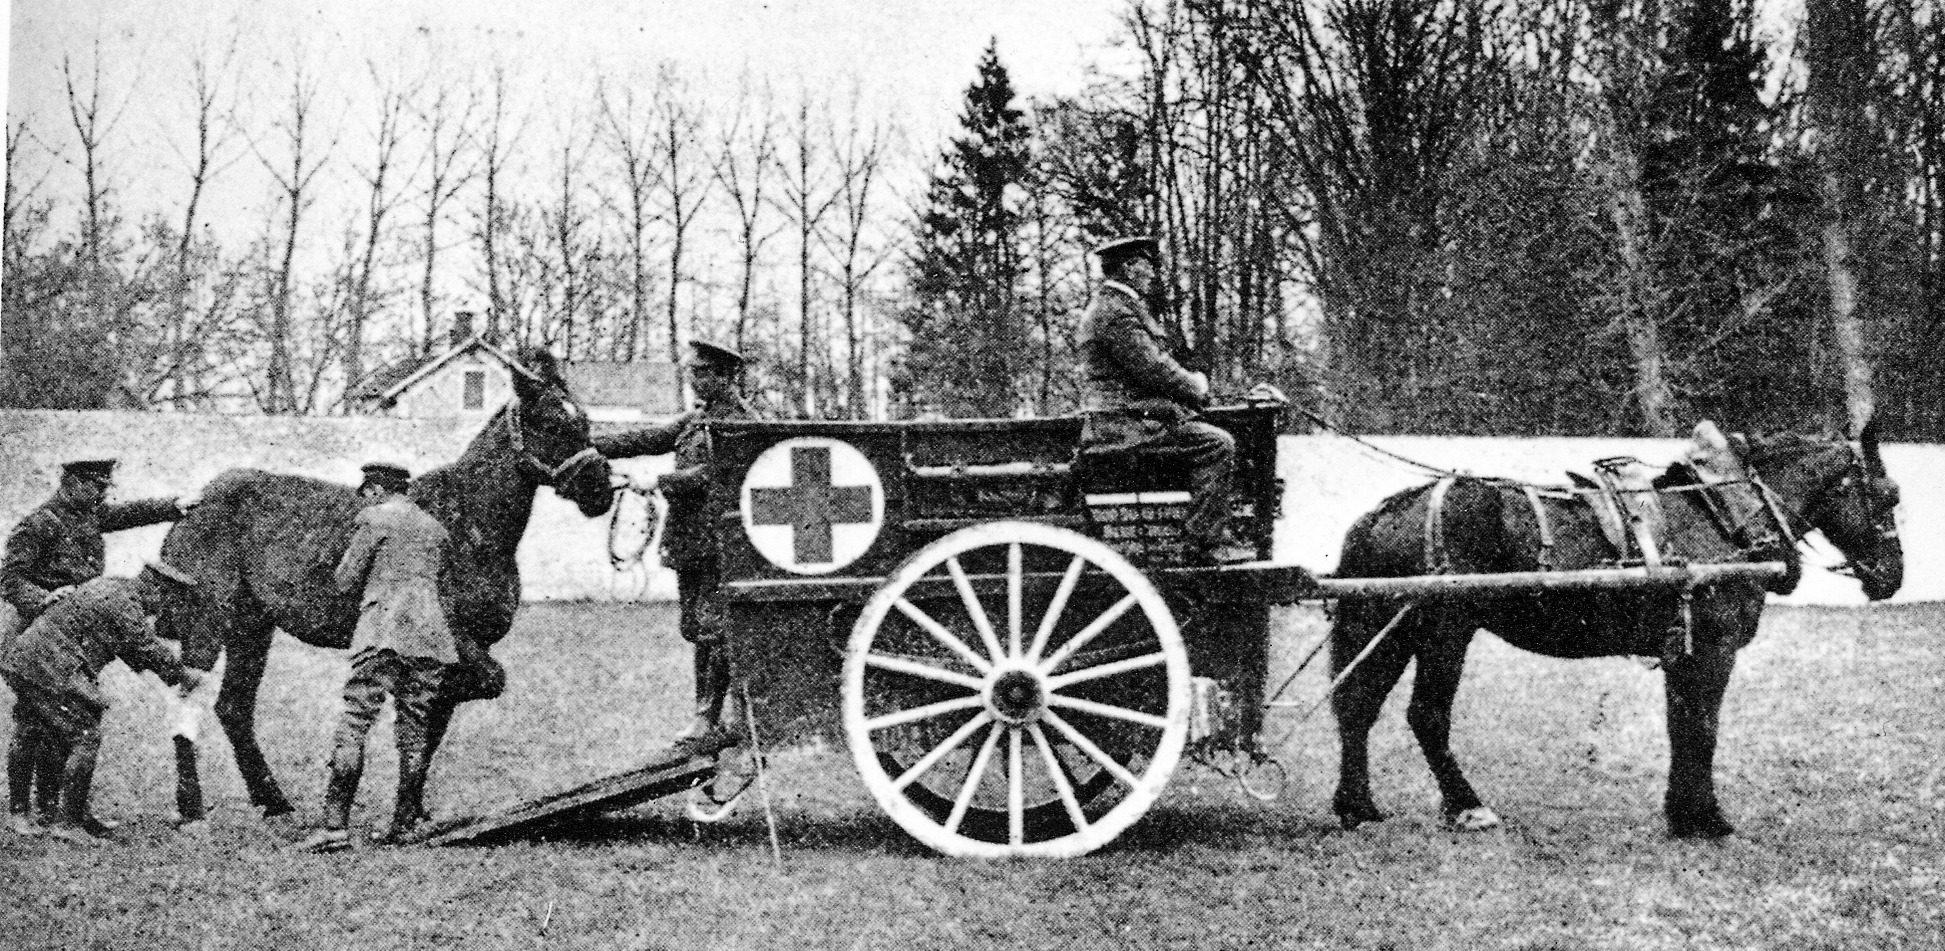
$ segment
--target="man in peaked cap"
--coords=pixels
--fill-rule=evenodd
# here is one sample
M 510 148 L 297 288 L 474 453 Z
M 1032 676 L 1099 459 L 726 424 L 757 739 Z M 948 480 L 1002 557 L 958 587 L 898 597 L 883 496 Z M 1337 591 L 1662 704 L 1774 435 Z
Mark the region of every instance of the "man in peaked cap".
M 359 596 L 360 616 L 352 640 L 351 674 L 343 690 L 344 708 L 334 737 L 321 826 L 299 844 L 299 850 L 323 853 L 349 848 L 349 816 L 365 766 L 365 741 L 388 696 L 393 701 L 399 777 L 392 823 L 377 840 L 395 843 L 409 840 L 426 817 L 423 800 L 429 762 L 427 736 L 428 713 L 446 667 L 458 663 L 457 647 L 437 585 L 449 540 L 447 529 L 407 497 L 411 479 L 405 467 L 385 461 L 365 464 L 360 494 L 371 502 L 354 517 L 354 532 L 335 572 L 338 591 Z
M 74 588 L 101 575 L 106 564 L 103 534 L 179 519 L 188 507 L 175 498 L 159 498 L 117 503 L 104 502 L 117 464 L 114 459 L 90 458 L 64 463 L 56 494 L 19 522 L 9 534 L 0 570 L 0 648 Z M 34 806 L 37 801 L 44 814 L 55 810 L 63 761 L 57 749 L 43 750 L 39 735 L 24 727 L 14 733 L 8 752 L 10 824 L 18 831 L 31 833 L 35 829 Z
M 81 844 L 108 835 L 113 826 L 94 817 L 88 804 L 101 744 L 100 722 L 109 704 L 98 682 L 101 671 L 117 658 L 133 670 L 151 670 L 166 684 L 193 691 L 203 675 L 182 665 L 172 649 L 153 634 L 148 623 L 161 611 L 165 598 L 193 591 L 197 583 L 185 572 L 159 560 L 151 563 L 135 578 L 98 577 L 84 582 L 46 609 L 0 653 L 0 674 L 15 694 L 16 733 L 31 732 L 39 737 L 43 756 L 59 758 L 58 807 L 45 817 L 51 835 Z M 40 782 L 53 782 L 53 777 L 41 775 Z
M 1249 559 L 1250 552 L 1227 535 L 1228 495 L 1234 466 L 1235 442 L 1226 431 L 1195 418 L 1195 412 L 1209 405 L 1210 385 L 1204 373 L 1187 371 L 1168 351 L 1165 333 L 1150 310 L 1150 301 L 1158 287 L 1159 241 L 1151 236 L 1131 236 L 1108 242 L 1096 250 L 1105 277 L 1082 323 L 1082 356 L 1086 378 L 1082 448 L 1086 453 L 1186 470 L 1191 499 L 1184 530 L 1190 539 L 1190 560 L 1204 565 Z
M 691 723 L 679 734 L 672 752 L 678 755 L 705 755 L 741 743 L 739 728 L 722 724 L 737 719 L 735 704 L 727 703 L 732 679 L 727 648 L 723 641 L 724 610 L 719 593 L 720 572 L 709 519 L 711 486 L 716 482 L 708 426 L 711 421 L 749 419 L 755 416 L 738 391 L 745 358 L 734 350 L 702 340 L 691 341 L 692 359 L 686 368 L 700 407 L 667 424 L 595 439 L 595 446 L 609 459 L 674 453 L 674 469 L 653 482 L 669 503 L 661 544 L 663 562 L 677 572 L 681 635 L 694 646 L 695 710 Z

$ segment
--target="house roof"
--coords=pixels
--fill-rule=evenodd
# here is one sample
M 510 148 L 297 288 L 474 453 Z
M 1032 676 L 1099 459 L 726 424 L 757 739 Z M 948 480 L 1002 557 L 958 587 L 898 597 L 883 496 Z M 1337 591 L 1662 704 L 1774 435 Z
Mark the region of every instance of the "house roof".
M 408 358 L 382 367 L 365 377 L 350 393 L 353 398 L 388 403 L 394 401 L 410 387 L 452 361 L 473 351 L 481 351 L 510 368 L 517 366 L 517 361 L 485 340 L 481 334 L 475 334 L 458 344 L 440 353 L 425 358 Z

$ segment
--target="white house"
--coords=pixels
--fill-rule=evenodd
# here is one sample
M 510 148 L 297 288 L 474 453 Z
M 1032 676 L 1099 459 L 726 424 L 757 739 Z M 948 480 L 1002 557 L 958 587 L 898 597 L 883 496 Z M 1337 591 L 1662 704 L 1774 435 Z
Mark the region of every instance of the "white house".
M 349 398 L 363 413 L 401 417 L 488 417 L 513 397 L 513 357 L 478 333 L 470 333 L 470 315 L 460 315 L 451 347 L 424 359 L 402 361 L 376 370 L 353 388 Z M 628 424 L 674 416 L 684 408 L 678 368 L 666 362 L 583 362 L 564 365 L 570 391 L 595 423 Z

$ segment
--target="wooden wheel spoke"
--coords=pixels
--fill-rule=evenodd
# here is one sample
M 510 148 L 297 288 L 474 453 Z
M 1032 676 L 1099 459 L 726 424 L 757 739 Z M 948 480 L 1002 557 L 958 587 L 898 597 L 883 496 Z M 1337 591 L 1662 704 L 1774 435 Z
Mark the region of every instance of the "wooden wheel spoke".
M 1057 625 L 1087 563 L 1084 557 L 1076 555 L 1072 560 L 1042 618 L 1032 643 L 1026 655 L 1026 661 L 1031 664 L 1037 664 L 1053 630 Z
M 903 598 L 898 598 L 893 606 L 914 623 L 926 631 L 936 640 L 951 650 L 984 675 L 992 670 L 991 662 L 981 657 L 950 631 L 911 602 Z
M 1050 674 L 1075 653 L 1122 617 L 1127 611 L 1136 606 L 1138 599 L 1134 593 L 1130 592 L 1092 621 L 1087 626 L 1059 648 L 1041 667 L 1043 673 Z
M 1024 575 L 1022 546 L 1018 543 L 1009 544 L 1008 567 L 1008 658 L 1017 660 L 1021 656 L 1022 644 L 1023 579 Z
M 980 728 L 992 722 L 990 715 L 982 711 L 944 741 L 929 752 L 893 781 L 894 789 L 903 790 L 935 766 L 945 757 L 957 749 Z
M 978 692 L 985 688 L 981 679 L 943 668 L 937 667 L 908 658 L 874 653 L 866 655 L 865 661 L 868 666 L 961 687 Z
M 1085 831 L 1089 825 L 1082 807 L 1062 766 L 1039 724 L 1030 724 L 1028 729 L 1056 788 L 1057 793 L 1077 831 Z
M 1093 760 L 1118 781 L 1130 789 L 1140 789 L 1140 782 L 1132 773 L 1066 721 L 1049 710 L 1043 714 L 1043 719 L 1052 726 L 1068 741 Z
M 1022 730 L 1009 728 L 1007 732 L 1009 744 L 1008 757 L 1008 826 L 1009 844 L 1016 847 L 1024 843 L 1024 768 L 1022 744 Z
M 1162 652 L 1149 654 L 1084 668 L 1049 677 L 1046 682 L 1046 689 L 1053 691 L 1078 683 L 1115 676 L 1132 671 L 1165 664 L 1168 656 Z
M 874 732 L 937 717 L 950 713 L 980 707 L 984 701 L 979 695 L 971 695 L 903 710 L 867 720 L 865 724 L 867 730 Z
M 996 724 L 991 730 L 969 769 L 964 783 L 955 801 L 954 806 L 946 821 L 945 831 L 955 835 L 983 778 L 999 740 L 1002 731 Z
M 1028 521 L 994 520 L 956 530 L 911 553 L 862 606 L 845 646 L 842 720 L 852 760 L 879 806 L 911 836 L 949 856 L 1069 857 L 1088 853 L 1112 840 L 1150 809 L 1176 768 L 1185 746 L 1192 687 L 1187 654 L 1168 601 L 1153 580 L 1107 544 L 1065 528 Z
M 948 557 L 945 564 L 968 615 L 988 652 L 988 656 L 996 660 L 1006 656 L 999 642 L 984 607 L 957 557 Z
M 1165 729 L 1169 721 L 1164 717 L 1108 704 L 1055 694 L 1048 697 L 1048 705 L 1067 708 L 1080 712 L 1134 723 L 1158 729 Z

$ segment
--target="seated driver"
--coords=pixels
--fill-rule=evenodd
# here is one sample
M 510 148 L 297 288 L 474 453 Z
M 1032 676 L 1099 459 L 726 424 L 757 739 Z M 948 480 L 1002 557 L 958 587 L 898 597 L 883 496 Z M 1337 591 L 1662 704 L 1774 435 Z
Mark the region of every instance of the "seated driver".
M 1082 323 L 1082 356 L 1086 378 L 1082 450 L 1185 471 L 1190 493 L 1190 510 L 1184 525 L 1191 563 L 1205 566 L 1246 561 L 1254 557 L 1254 548 L 1235 539 L 1227 530 L 1230 486 L 1234 470 L 1235 444 L 1231 434 L 1195 417 L 1209 403 L 1210 387 L 1206 375 L 1185 369 L 1168 351 L 1163 329 L 1155 319 L 1149 303 L 1158 286 L 1159 243 L 1155 237 L 1139 236 L 1114 240 L 1097 249 L 1104 278 Z

